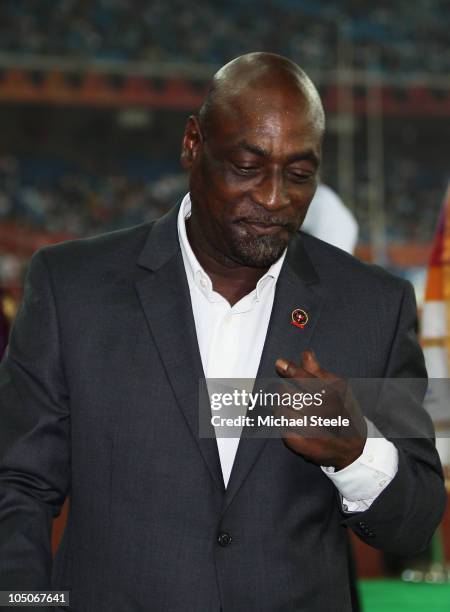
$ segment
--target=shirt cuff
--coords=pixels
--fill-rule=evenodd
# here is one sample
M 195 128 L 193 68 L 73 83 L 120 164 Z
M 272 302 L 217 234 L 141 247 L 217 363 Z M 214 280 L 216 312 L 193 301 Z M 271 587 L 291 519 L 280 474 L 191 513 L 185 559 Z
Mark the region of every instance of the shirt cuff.
M 365 511 L 390 483 L 398 471 L 398 452 L 393 443 L 382 437 L 377 438 L 367 438 L 362 454 L 352 463 L 343 469 L 336 472 L 335 468 L 321 466 L 322 470 L 332 481 L 342 496 L 342 502 L 343 510 L 351 512 Z

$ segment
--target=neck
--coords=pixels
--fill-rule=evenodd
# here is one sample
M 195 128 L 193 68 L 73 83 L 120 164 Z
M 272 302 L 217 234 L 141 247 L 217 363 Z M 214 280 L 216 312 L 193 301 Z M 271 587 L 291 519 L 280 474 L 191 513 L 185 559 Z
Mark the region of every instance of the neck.
M 192 220 L 191 216 L 186 222 L 186 230 L 188 239 L 191 247 L 200 264 L 210 277 L 213 285 L 213 289 L 225 298 L 232 306 L 255 288 L 259 279 L 267 272 L 268 268 L 260 268 L 245 266 L 238 263 L 220 253 L 210 246 L 205 239 L 203 234 Z

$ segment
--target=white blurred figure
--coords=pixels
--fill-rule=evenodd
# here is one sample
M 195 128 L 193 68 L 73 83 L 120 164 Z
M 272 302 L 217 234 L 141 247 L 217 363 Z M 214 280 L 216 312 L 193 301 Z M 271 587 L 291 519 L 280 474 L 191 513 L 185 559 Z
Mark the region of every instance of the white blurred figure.
M 301 228 L 305 232 L 346 251 L 351 254 L 353 254 L 358 238 L 358 224 L 353 214 L 345 205 L 338 195 L 329 187 L 321 183 L 317 189 Z

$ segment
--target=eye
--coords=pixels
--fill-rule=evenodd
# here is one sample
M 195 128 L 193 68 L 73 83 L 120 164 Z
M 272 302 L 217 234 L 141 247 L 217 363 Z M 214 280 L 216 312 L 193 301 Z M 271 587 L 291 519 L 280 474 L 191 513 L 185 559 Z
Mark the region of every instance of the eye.
M 247 165 L 237 164 L 233 163 L 232 166 L 234 172 L 240 176 L 251 176 L 255 174 L 259 171 L 259 167 L 254 165 Z
M 311 173 L 290 171 L 288 175 L 290 179 L 291 180 L 297 183 L 305 183 L 312 179 L 314 175 L 314 174 Z

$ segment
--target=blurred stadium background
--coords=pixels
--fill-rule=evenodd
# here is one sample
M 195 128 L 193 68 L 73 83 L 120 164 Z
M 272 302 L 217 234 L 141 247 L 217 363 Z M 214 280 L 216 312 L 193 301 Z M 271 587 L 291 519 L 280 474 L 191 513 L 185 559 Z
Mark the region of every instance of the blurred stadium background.
M 322 180 L 335 189 L 356 216 L 361 228 L 357 256 L 376 262 L 413 281 L 421 305 L 432 240 L 450 174 L 449 157 L 450 129 L 450 6 L 446 0 L 380 0 L 376 3 L 340 0 L 330 3 L 320 0 L 198 0 L 193 4 L 178 0 L 0 0 L 0 283 L 5 314 L 11 322 L 20 299 L 23 276 L 31 253 L 44 244 L 133 225 L 160 216 L 186 191 L 186 179 L 178 163 L 181 136 L 187 116 L 199 107 L 208 79 L 219 66 L 242 53 L 261 49 L 284 54 L 303 66 L 318 86 L 329 118 Z M 408 592 L 408 604 L 379 583 L 362 583 L 365 610 L 450 610 L 450 592 L 424 591 L 428 607 L 417 607 L 420 596 Z M 358 544 L 358 566 L 362 576 L 379 576 L 387 571 L 378 553 Z M 443 532 L 450 533 L 449 516 Z

